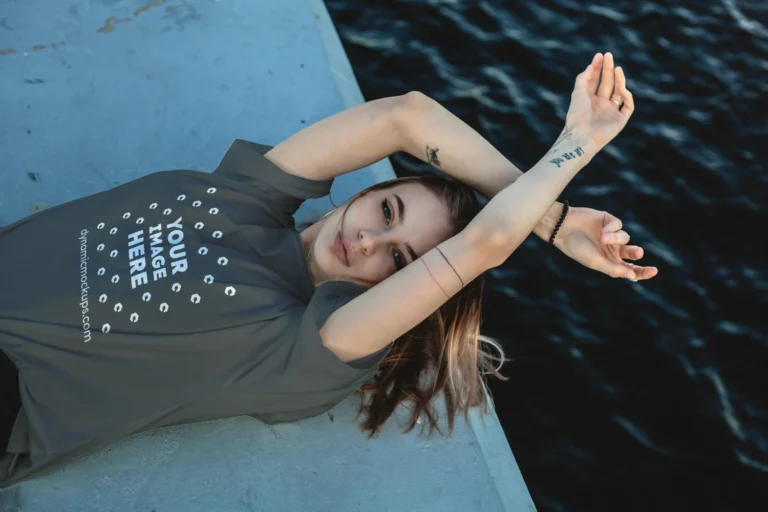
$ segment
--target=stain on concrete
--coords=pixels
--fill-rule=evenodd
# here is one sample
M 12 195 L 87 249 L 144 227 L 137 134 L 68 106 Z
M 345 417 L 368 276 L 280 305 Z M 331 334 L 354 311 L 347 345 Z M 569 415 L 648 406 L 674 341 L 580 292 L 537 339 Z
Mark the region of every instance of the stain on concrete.
M 98 29 L 97 32 L 101 32 L 106 34 L 113 33 L 116 23 L 123 23 L 132 21 L 133 18 L 121 18 L 109 17 L 106 21 L 104 26 Z M 134 19 L 144 12 L 163 4 L 168 0 L 153 0 L 153 1 L 134 10 Z
M 34 203 L 31 208 L 33 212 L 38 212 L 46 208 L 45 207 L 43 204 L 38 203 Z
M 28 172 L 28 177 L 31 181 L 36 182 L 40 182 L 43 180 L 42 179 L 39 173 Z
M 155 0 L 141 7 L 137 8 L 134 12 L 134 16 L 138 16 L 140 14 L 160 5 L 164 3 L 168 0 Z
M 113 17 L 109 17 L 106 21 L 104 26 L 98 29 L 97 32 L 101 32 L 107 34 L 113 32 L 116 24 L 119 23 L 129 22 L 132 21 L 132 18 L 126 18 L 120 19 Z
M 29 129 L 27 129 L 26 132 L 27 134 L 31 134 L 31 130 Z
M 145 75 L 147 80 L 151 80 L 153 79 L 153 75 L 150 73 L 148 73 Z
M 0 50 L 0 55 L 6 55 L 14 53 L 16 53 L 16 50 L 13 48 L 8 48 Z
M 169 6 L 165 8 L 166 13 L 164 19 L 170 18 L 182 32 L 185 28 L 185 24 L 190 21 L 195 21 L 200 20 L 200 15 L 193 5 L 185 4 L 184 5 L 174 6 Z
M 0 27 L 10 31 L 13 31 L 14 29 L 8 25 L 8 17 L 6 16 L 7 17 L 0 18 Z
M 46 48 L 46 46 L 42 45 L 36 45 L 34 46 L 33 47 L 33 51 L 40 51 Z
M 35 78 L 36 79 L 25 79 L 25 82 L 31 84 L 42 84 L 46 82 L 44 80 Z

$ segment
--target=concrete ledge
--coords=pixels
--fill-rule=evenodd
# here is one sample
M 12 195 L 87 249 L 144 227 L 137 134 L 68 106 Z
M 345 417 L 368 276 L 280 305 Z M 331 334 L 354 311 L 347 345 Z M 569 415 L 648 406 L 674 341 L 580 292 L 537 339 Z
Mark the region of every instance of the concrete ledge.
M 0 31 L 0 107 L 7 122 L 0 124 L 0 152 L 5 160 L 0 180 L 0 225 L 5 225 L 43 209 L 129 181 L 147 173 L 174 168 L 212 170 L 235 137 L 273 145 L 306 126 L 364 100 L 322 0 L 247 1 L 243 0 L 72 0 L 66 5 L 50 0 L 33 0 L 10 4 L 3 14 L 12 30 Z M 535 509 L 495 414 L 482 420 L 474 413 L 471 426 L 459 421 L 451 439 L 400 434 L 403 409 L 375 440 L 367 440 L 353 421 L 355 403 L 351 398 L 325 415 L 275 427 L 244 417 L 158 430 L 133 436 L 49 475 L 17 486 L 0 495 L 0 511 L 244 511 L 248 510 L 483 511 L 531 511 Z M 387 159 L 336 180 L 332 194 L 337 205 L 372 183 L 395 177 Z M 325 212 L 332 206 L 327 197 L 305 203 L 297 214 L 298 220 Z

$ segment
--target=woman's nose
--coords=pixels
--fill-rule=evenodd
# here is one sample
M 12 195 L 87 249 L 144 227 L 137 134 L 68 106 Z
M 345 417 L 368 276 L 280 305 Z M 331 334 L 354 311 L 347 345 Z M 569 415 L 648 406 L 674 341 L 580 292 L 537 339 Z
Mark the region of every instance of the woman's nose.
M 375 253 L 378 247 L 386 242 L 386 235 L 380 231 L 368 230 L 359 230 L 358 239 L 362 251 L 365 255 L 369 255 Z

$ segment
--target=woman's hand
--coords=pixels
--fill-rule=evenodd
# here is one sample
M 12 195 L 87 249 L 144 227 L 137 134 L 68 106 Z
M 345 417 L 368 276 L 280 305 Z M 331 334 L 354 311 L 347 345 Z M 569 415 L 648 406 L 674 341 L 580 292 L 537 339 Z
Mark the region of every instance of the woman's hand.
M 560 249 L 563 253 L 587 267 L 616 278 L 620 277 L 635 280 L 645 280 L 656 276 L 659 270 L 655 267 L 644 267 L 623 261 L 642 259 L 644 251 L 641 247 L 627 245 L 630 238 L 627 232 L 622 231 L 622 221 L 608 213 L 588 208 L 570 207 L 563 223 L 555 238 L 554 245 Z
M 598 148 L 605 147 L 625 126 L 634 110 L 633 95 L 626 89 L 626 81 L 623 71 L 620 67 L 615 68 L 612 53 L 598 54 L 594 56 L 591 64 L 577 77 L 566 119 L 566 126 L 564 133 L 573 132 L 583 134 L 596 142 Z

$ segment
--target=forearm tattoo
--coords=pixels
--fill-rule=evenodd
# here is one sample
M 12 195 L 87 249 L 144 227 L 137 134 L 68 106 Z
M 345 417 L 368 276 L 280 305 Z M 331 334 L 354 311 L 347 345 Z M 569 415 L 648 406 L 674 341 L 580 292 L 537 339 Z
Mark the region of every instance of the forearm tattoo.
M 438 161 L 437 153 L 439 150 L 439 148 L 431 148 L 427 145 L 426 149 L 427 155 L 427 159 L 428 163 L 433 164 L 439 167 L 441 165 L 439 159 Z
M 549 155 L 554 155 L 560 152 L 559 156 L 549 160 L 549 162 L 555 164 L 559 169 L 565 161 L 574 159 L 583 155 L 584 151 L 581 146 L 576 146 L 574 150 L 560 153 L 561 151 L 558 146 L 565 141 L 571 139 L 573 133 L 566 127 L 556 142 L 552 150 L 550 150 Z
M 562 153 L 559 157 L 549 160 L 549 162 L 555 164 L 559 169 L 562 163 L 566 160 L 571 160 L 581 156 L 585 153 L 580 146 L 576 146 L 572 151 L 567 151 Z

